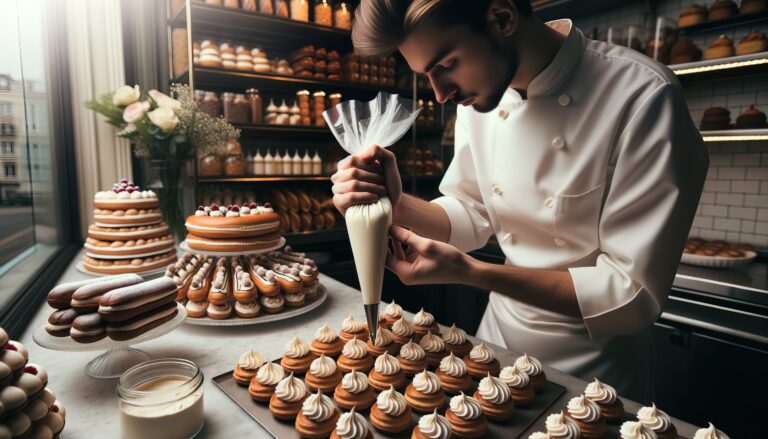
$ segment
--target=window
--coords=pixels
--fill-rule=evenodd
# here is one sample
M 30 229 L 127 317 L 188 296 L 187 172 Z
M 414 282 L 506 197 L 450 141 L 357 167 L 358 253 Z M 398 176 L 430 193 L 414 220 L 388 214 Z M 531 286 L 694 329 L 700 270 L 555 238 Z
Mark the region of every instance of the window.
M 16 164 L 14 163 L 5 163 L 4 166 L 4 175 L 7 177 L 15 177 L 16 175 Z
M 10 141 L 2 141 L 0 144 L 0 154 L 7 155 L 13 155 L 14 153 L 14 142 Z
M 16 132 L 14 124 L 8 123 L 2 123 L 4 124 L 0 124 L 0 135 L 7 136 L 15 136 Z
M 0 116 L 10 116 L 12 112 L 11 102 L 0 102 Z
M 10 90 L 10 79 L 8 76 L 4 75 L 0 75 L 0 91 L 5 91 Z

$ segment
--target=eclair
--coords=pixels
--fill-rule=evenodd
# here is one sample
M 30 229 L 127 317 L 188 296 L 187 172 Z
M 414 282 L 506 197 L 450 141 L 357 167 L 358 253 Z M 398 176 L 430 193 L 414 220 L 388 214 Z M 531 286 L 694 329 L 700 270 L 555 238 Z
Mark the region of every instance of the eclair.
M 116 276 L 102 282 L 90 283 L 79 288 L 72 294 L 71 306 L 79 312 L 84 313 L 95 312 L 99 308 L 101 297 L 105 294 L 113 290 L 142 283 L 143 279 L 137 275 L 131 275 L 129 276 Z
M 97 312 L 87 314 L 83 314 L 79 316 L 73 321 L 70 335 L 73 340 L 80 343 L 92 343 L 103 339 L 107 336 L 106 327 L 107 323 L 103 319 Z
M 175 304 L 175 300 L 177 289 L 176 283 L 171 279 L 164 277 L 142 283 L 113 290 L 101 297 L 98 311 L 104 320 L 110 323 L 115 322 L 121 322 L 135 317 L 144 313 L 149 312 L 167 304 Z
M 194 301 L 201 301 L 206 300 L 210 289 L 211 279 L 211 275 L 215 266 L 212 260 L 208 259 L 197 269 L 193 276 L 188 290 L 187 291 L 187 299 Z
M 249 271 L 253 280 L 261 294 L 267 296 L 274 296 L 280 293 L 280 286 L 273 271 L 268 269 L 257 262 L 255 257 L 251 257 L 250 269 Z
M 217 261 L 217 265 L 213 275 L 208 295 L 208 300 L 211 304 L 220 305 L 227 302 L 230 289 L 230 277 L 226 265 L 226 259 L 222 258 Z
M 257 297 L 257 292 L 256 287 L 251 278 L 249 273 L 243 269 L 242 265 L 238 263 L 233 263 L 233 294 L 236 301 L 244 303 L 253 302 Z
M 303 283 L 299 275 L 300 271 L 296 266 L 292 268 L 286 265 L 274 264 L 271 269 L 275 272 L 277 282 L 279 283 L 282 290 L 287 293 L 295 293 L 300 292 L 303 286 Z
M 73 309 L 63 309 L 53 312 L 49 317 L 45 329 L 51 335 L 57 337 L 65 337 L 69 336 L 73 320 L 79 315 L 77 311 Z
M 121 341 L 125 340 L 129 340 L 147 332 L 173 319 L 179 313 L 175 301 L 161 306 L 155 309 L 151 310 L 127 320 L 116 322 L 110 322 L 107 326 L 107 335 L 113 340 Z
M 134 279 L 138 278 L 139 283 L 142 279 L 138 275 L 134 274 L 123 274 L 94 279 L 89 279 L 81 281 L 60 284 L 55 287 L 48 293 L 47 299 L 48 305 L 58 310 L 70 308 L 70 303 L 73 295 L 76 290 L 86 285 L 96 283 L 112 281 L 116 279 Z

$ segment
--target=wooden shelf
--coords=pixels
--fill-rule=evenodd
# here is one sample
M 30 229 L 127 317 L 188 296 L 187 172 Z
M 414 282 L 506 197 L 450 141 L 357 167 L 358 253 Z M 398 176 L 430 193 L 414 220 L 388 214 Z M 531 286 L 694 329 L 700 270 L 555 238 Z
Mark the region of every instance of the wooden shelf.
M 198 183 L 257 183 L 280 182 L 301 182 L 330 181 L 330 177 L 326 176 L 269 176 L 261 177 L 243 176 L 239 177 L 233 176 L 222 176 L 220 177 L 199 177 L 197 180 Z
M 542 20 L 547 21 L 556 19 L 567 18 L 584 17 L 592 13 L 635 3 L 637 3 L 641 0 L 552 0 L 534 7 L 535 14 Z
M 325 141 L 334 139 L 330 130 L 326 127 L 286 125 L 279 125 L 263 124 L 261 125 L 234 125 L 235 128 L 240 129 L 242 134 L 250 136 L 281 137 L 304 137 L 321 138 Z
M 754 141 L 768 141 L 768 128 L 764 129 L 740 129 L 711 131 L 701 131 L 702 138 L 706 142 L 731 142 Z
M 682 35 L 687 35 L 702 32 L 706 32 L 719 30 L 737 26 L 761 22 L 768 21 L 768 10 L 766 10 L 748 14 L 741 14 L 723 19 L 712 21 L 708 21 L 698 24 L 681 28 L 678 28 L 678 33 Z
M 348 241 L 348 235 L 346 229 L 342 227 L 338 227 L 333 229 L 308 232 L 292 233 L 283 234 L 288 245 L 297 246 L 303 246 L 317 244 L 321 244 L 344 241 Z
M 667 66 L 682 80 L 704 80 L 721 79 L 725 77 L 733 77 L 757 75 L 768 73 L 768 52 L 758 53 L 712 60 L 708 60 L 688 63 L 672 65 Z

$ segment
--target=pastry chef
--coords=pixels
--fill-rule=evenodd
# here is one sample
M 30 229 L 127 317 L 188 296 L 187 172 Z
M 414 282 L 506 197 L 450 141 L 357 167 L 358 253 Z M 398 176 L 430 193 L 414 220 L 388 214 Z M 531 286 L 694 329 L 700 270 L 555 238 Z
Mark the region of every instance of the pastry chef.
M 394 205 L 393 248 L 386 265 L 406 284 L 447 283 L 469 285 L 492 291 L 477 336 L 519 353 L 528 352 L 550 366 L 589 380 L 596 376 L 617 388 L 622 395 L 645 401 L 650 397 L 651 327 L 663 310 L 698 203 L 708 165 L 708 156 L 699 133 L 691 119 L 680 84 L 669 69 L 633 50 L 588 39 L 567 19 L 543 23 L 533 14 L 529 0 L 363 0 L 357 11 L 352 36 L 357 51 L 365 55 L 379 55 L 399 50 L 414 71 L 427 75 L 439 102 L 454 101 L 459 105 L 455 133 L 455 155 L 439 188 L 443 196 L 430 202 L 403 194 L 394 154 L 377 146 L 341 162 L 333 179 L 334 203 L 342 213 L 352 204 L 370 202 L 387 193 Z M 504 265 L 484 263 L 464 253 L 482 247 L 494 235 L 507 259 Z

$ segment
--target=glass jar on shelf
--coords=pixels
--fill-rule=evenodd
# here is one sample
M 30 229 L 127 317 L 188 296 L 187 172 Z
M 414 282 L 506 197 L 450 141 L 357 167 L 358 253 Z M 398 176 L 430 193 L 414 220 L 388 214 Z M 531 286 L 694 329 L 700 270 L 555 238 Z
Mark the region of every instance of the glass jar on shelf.
M 218 96 L 213 92 L 206 91 L 202 100 L 199 107 L 200 111 L 204 112 L 212 117 L 218 117 L 221 113 L 221 102 Z
M 275 15 L 281 17 L 288 18 L 290 17 L 288 0 L 275 0 Z
M 351 11 L 349 5 L 347 1 L 340 1 L 333 6 L 333 23 L 334 27 L 341 29 L 347 30 L 351 30 Z
M 225 159 L 224 164 L 224 175 L 229 176 L 240 176 L 245 175 L 246 171 L 246 161 L 242 155 L 231 155 Z
M 309 22 L 309 0 L 291 0 L 290 6 L 290 10 L 291 18 L 298 21 Z
M 248 101 L 250 112 L 250 122 L 253 124 L 263 124 L 263 103 L 258 89 L 252 88 L 246 91 L 246 96 Z
M 332 26 L 332 8 L 330 4 L 329 0 L 316 0 L 314 9 L 315 23 L 326 26 Z
M 250 104 L 243 94 L 224 93 L 224 116 L 227 121 L 233 124 L 247 124 L 250 120 Z

